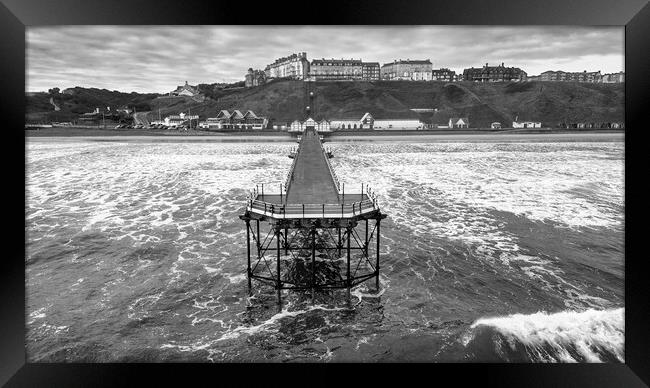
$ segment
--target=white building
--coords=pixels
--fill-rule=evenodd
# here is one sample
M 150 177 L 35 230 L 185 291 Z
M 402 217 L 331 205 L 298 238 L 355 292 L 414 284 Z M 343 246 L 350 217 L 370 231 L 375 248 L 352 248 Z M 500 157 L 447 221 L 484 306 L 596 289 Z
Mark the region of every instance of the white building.
M 176 90 L 170 92 L 170 95 L 175 96 L 183 96 L 192 97 L 196 96 L 200 94 L 197 87 L 189 85 L 187 81 L 185 81 L 185 85 L 178 86 Z
M 600 82 L 605 83 L 621 83 L 625 82 L 625 73 L 621 71 L 622 72 L 616 73 L 603 74 Z
M 373 129 L 374 125 L 374 120 L 373 116 L 369 113 L 365 113 L 360 119 L 354 118 L 338 118 L 332 119 L 331 123 L 331 127 L 333 130 L 354 129 Z
M 308 127 L 312 127 L 318 132 L 330 132 L 331 130 L 330 122 L 324 119 L 318 122 L 311 117 L 304 121 L 295 120 L 291 123 L 290 127 L 289 132 L 300 132 L 304 131 Z
M 271 64 L 267 65 L 264 71 L 267 79 L 278 78 L 291 78 L 301 80 L 305 79 L 309 72 L 309 64 L 305 51 L 297 54 L 293 54 L 289 56 L 278 59 Z
M 520 122 L 516 121 L 513 121 L 512 126 L 514 128 L 541 128 L 541 122 L 524 121 Z
M 455 118 L 453 117 L 449 119 L 448 127 L 451 128 L 469 128 L 469 121 L 467 117 Z
M 420 129 L 423 127 L 423 123 L 417 119 L 375 119 L 373 129 L 378 130 L 407 130 Z
M 187 115 L 182 112 L 177 115 L 173 115 L 165 117 L 164 121 L 162 122 L 165 126 L 172 127 L 189 124 L 190 120 L 198 120 L 200 116 L 196 115 Z M 156 123 L 155 121 L 151 124 Z
M 421 81 L 432 81 L 432 64 L 429 59 L 423 60 L 400 60 L 402 59 L 382 65 L 380 70 L 381 80 L 398 80 Z
M 268 119 L 265 117 L 257 116 L 252 110 L 248 110 L 244 115 L 238 110 L 234 110 L 232 113 L 227 110 L 221 110 L 216 117 L 206 119 L 206 121 L 202 122 L 199 126 L 204 129 L 230 129 L 253 130 L 260 130 L 265 129 L 268 123 Z

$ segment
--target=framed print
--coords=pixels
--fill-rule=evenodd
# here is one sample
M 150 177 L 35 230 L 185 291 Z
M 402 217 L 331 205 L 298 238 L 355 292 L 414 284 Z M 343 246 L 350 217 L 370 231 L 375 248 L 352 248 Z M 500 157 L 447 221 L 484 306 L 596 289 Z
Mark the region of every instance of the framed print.
M 4 1 L 2 42 L 8 158 L 7 254 L 3 283 L 5 305 L 1 381 L 9 386 L 39 385 L 71 386 L 133 384 L 137 380 L 186 383 L 204 374 L 213 382 L 242 385 L 282 384 L 289 375 L 308 382 L 320 373 L 363 381 L 404 382 L 403 375 L 473 377 L 472 385 L 645 386 L 650 379 L 647 368 L 647 296 L 638 228 L 633 226 L 639 179 L 629 179 L 636 166 L 647 96 L 648 6 L 640 0 L 621 3 L 451 2 L 405 5 L 390 3 L 321 6 L 298 19 L 269 4 L 249 13 L 236 4 L 197 2 L 61 2 Z

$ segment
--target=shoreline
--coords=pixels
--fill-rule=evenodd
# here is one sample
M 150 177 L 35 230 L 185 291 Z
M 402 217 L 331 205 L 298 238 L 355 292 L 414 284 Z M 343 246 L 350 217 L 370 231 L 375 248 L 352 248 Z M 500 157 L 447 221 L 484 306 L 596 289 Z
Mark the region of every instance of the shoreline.
M 458 133 L 406 135 L 407 134 L 369 135 L 362 135 L 328 136 L 324 138 L 324 143 L 373 142 L 493 142 L 513 143 L 520 142 L 625 142 L 624 132 L 564 132 L 562 133 L 484 133 L 480 134 Z M 26 136 L 25 141 L 30 143 L 58 141 L 69 142 L 87 141 L 102 142 L 134 142 L 138 143 L 155 142 L 183 142 L 252 143 L 278 142 L 289 143 L 296 143 L 296 137 L 285 134 L 267 135 L 259 134 L 254 136 L 238 135 L 171 135 L 143 135 L 129 134 L 131 135 L 51 136 Z

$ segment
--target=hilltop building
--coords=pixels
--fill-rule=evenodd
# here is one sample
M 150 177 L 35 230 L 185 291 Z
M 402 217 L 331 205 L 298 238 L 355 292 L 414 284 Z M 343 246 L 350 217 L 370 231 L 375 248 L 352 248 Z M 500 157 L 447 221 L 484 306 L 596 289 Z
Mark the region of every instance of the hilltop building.
M 207 118 L 206 121 L 200 123 L 198 127 L 205 129 L 230 129 L 253 130 L 257 130 L 266 129 L 269 120 L 265 117 L 257 116 L 252 110 L 248 110 L 244 115 L 238 110 L 234 110 L 232 113 L 227 110 L 221 110 L 215 118 Z
M 379 79 L 379 64 L 375 62 L 364 62 L 360 59 L 327 59 L 323 58 L 311 60 L 309 74 L 309 79 L 315 81 L 330 81 L 353 80 L 375 81 Z
M 185 85 L 178 86 L 177 89 L 171 92 L 170 93 L 171 96 L 182 96 L 193 97 L 199 95 L 200 93 L 196 87 L 194 86 L 188 85 L 188 81 L 185 81 Z
M 539 81 L 550 82 L 581 82 L 592 83 L 601 82 L 602 76 L 600 71 L 593 72 L 589 72 L 585 71 L 581 72 L 547 71 L 541 73 L 539 77 Z
M 310 65 L 310 79 L 317 81 L 342 80 L 362 80 L 362 61 L 354 59 L 344 60 L 346 59 L 326 59 L 313 59 Z
M 254 70 L 251 68 L 249 68 L 247 73 L 245 76 L 245 87 L 249 88 L 262 85 L 266 83 L 266 73 L 262 70 Z
M 617 73 L 605 74 L 602 75 L 601 83 L 621 83 L 625 82 L 625 73 L 621 71 L 621 72 Z
M 440 69 L 436 69 L 432 70 L 432 80 L 436 81 L 453 82 L 457 80 L 456 72 L 447 68 L 442 68 Z
M 365 81 L 376 81 L 380 80 L 380 64 L 377 62 L 362 62 L 362 79 Z
M 487 62 L 482 68 L 473 68 L 464 69 L 463 78 L 466 81 L 481 82 L 511 82 L 526 81 L 527 77 L 526 72 L 519 68 L 513 67 L 505 67 L 503 62 L 500 66 L 489 66 Z
M 430 81 L 432 78 L 432 64 L 429 59 L 423 60 L 400 60 L 402 59 L 382 65 L 380 72 L 381 80 L 400 80 L 423 81 Z
M 307 58 L 306 52 L 303 52 L 278 59 L 271 64 L 267 65 L 264 71 L 267 79 L 280 78 L 288 78 L 300 80 L 304 80 L 309 74 L 309 62 Z

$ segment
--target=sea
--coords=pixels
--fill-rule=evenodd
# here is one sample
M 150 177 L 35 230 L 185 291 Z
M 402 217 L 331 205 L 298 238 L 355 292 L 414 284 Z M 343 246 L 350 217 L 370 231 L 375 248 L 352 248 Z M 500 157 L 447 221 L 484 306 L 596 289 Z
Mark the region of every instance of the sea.
M 362 184 L 372 187 L 386 219 L 381 223 L 380 287 L 376 290 L 374 278 L 351 289 L 316 293 L 284 290 L 280 306 L 273 287 L 254 281 L 249 292 L 246 271 L 246 228 L 241 216 L 251 189 L 263 182 L 267 191 L 283 183 L 292 161 L 287 155 L 297 144 L 289 139 L 236 141 L 158 139 L 28 138 L 26 144 L 25 339 L 27 362 L 624 362 L 624 143 L 621 137 L 591 139 L 587 136 L 569 140 L 549 136 L 541 140 L 498 137 L 488 141 L 427 140 L 412 136 L 405 140 L 332 140 L 325 145 L 333 151 L 332 167 L 349 192 Z

